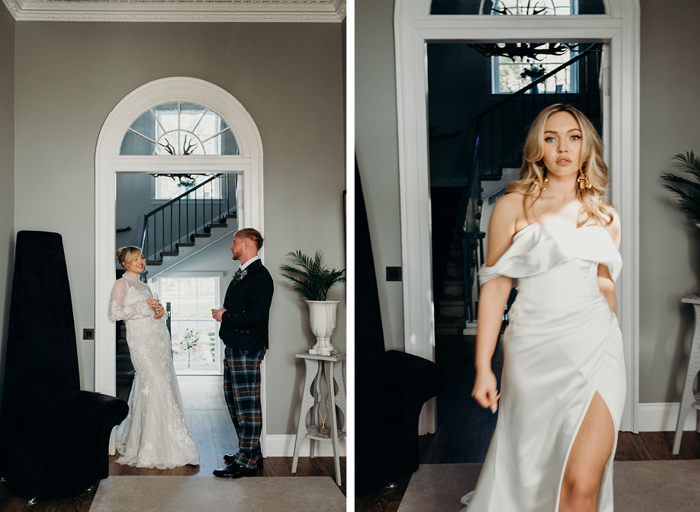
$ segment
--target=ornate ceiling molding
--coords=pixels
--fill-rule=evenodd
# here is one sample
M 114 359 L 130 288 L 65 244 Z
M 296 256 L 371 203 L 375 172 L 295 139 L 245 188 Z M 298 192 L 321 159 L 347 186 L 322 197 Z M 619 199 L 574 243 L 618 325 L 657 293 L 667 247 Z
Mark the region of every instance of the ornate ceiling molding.
M 117 22 L 288 22 L 335 23 L 342 22 L 346 14 L 346 0 L 2 0 L 16 21 L 94 21 Z

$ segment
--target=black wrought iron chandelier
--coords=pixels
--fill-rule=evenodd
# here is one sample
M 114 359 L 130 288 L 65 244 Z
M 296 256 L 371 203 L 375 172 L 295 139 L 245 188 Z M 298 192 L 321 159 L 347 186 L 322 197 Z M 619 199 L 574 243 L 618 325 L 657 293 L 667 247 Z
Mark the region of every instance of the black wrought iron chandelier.
M 518 58 L 521 62 L 526 60 L 533 61 L 541 61 L 543 56 L 552 55 L 562 55 L 577 48 L 578 44 L 564 43 L 539 43 L 526 42 L 522 43 L 481 43 L 469 44 L 470 47 L 487 57 L 499 56 L 508 58 L 515 62 Z M 495 6 L 491 8 L 491 14 L 528 16 L 543 15 L 549 10 L 556 12 L 556 8 L 552 2 L 552 6 L 541 6 L 539 1 L 528 0 L 526 6 L 508 7 L 502 2 L 494 2 Z M 483 1 L 479 12 L 483 12 Z M 494 7 L 500 4 L 501 8 Z
M 474 43 L 467 45 L 487 57 L 499 56 L 510 58 L 514 63 L 517 59 L 521 61 L 528 60 L 541 61 L 544 56 L 549 55 L 561 55 L 578 49 L 578 44 L 574 43 L 540 43 L 525 42 L 521 43 Z

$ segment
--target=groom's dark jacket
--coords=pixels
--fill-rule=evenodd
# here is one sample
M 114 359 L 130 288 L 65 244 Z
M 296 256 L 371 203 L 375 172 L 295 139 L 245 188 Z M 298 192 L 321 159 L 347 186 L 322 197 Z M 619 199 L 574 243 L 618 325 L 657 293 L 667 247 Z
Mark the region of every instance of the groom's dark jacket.
M 269 347 L 269 312 L 274 289 L 273 281 L 270 274 L 260 260 L 256 260 L 246 268 L 244 277 L 237 282 L 232 280 L 226 292 L 223 308 L 227 310 L 223 313 L 219 335 L 226 346 L 237 349 L 246 350 L 261 350 Z

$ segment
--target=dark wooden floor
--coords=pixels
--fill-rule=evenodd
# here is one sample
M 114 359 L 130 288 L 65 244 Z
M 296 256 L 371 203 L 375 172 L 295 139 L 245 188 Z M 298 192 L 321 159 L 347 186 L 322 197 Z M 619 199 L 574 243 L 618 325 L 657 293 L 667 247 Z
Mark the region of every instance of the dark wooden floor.
M 470 395 L 475 376 L 474 367 L 474 337 L 452 336 L 438 336 L 436 343 L 436 362 L 446 369 L 448 374 L 448 386 L 437 398 L 438 431 L 431 435 L 420 436 L 420 464 L 468 463 L 483 462 L 494 430 L 497 416 L 479 407 Z M 638 434 L 620 432 L 618 438 L 618 443 L 615 460 L 625 461 L 700 459 L 700 434 L 693 432 L 685 432 L 682 439 L 681 450 L 678 456 L 671 455 L 673 432 L 645 432 Z M 355 512 L 396 512 L 407 488 L 411 475 L 406 475 L 399 479 L 395 488 L 379 488 L 355 498 Z M 499 342 L 494 359 L 493 368 L 499 380 L 503 362 L 502 348 Z
M 221 455 L 237 451 L 235 432 L 222 393 L 221 377 L 178 377 L 187 419 L 192 429 L 196 444 L 200 453 L 200 466 L 187 466 L 166 470 L 135 468 L 115 463 L 118 456 L 110 456 L 110 475 L 134 475 L 211 476 L 213 470 L 224 466 Z M 89 491 L 73 498 L 58 500 L 42 501 L 30 507 L 25 500 L 14 495 L 4 483 L 0 483 L 0 512 L 88 512 L 96 491 Z M 258 477 L 286 477 L 327 476 L 335 478 L 334 461 L 332 457 L 300 457 L 296 474 L 291 473 L 292 457 L 269 457 L 264 460 L 264 468 L 258 471 Z M 343 456 L 341 460 L 341 477 L 343 484 L 339 489 L 346 495 L 346 460 Z M 128 390 L 120 389 L 118 394 L 123 397 L 128 394 Z M 60 462 L 55 470 L 60 471 Z

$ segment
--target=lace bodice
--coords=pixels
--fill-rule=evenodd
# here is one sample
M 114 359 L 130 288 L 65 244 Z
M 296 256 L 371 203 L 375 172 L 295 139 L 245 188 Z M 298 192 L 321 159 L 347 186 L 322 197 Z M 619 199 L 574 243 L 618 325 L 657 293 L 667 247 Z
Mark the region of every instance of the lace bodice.
M 115 282 L 112 290 L 110 299 L 109 316 L 112 321 L 125 320 L 132 320 L 152 317 L 155 318 L 153 309 L 148 306 L 147 300 L 153 298 L 151 290 L 149 286 L 127 273 Z

